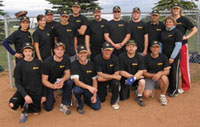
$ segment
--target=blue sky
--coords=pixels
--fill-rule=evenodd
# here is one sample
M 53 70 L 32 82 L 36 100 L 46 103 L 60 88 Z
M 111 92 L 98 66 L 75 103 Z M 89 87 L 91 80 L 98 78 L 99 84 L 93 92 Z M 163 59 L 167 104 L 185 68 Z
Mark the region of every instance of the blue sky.
M 44 13 L 44 9 L 49 9 L 52 7 L 47 1 L 43 0 L 3 0 L 3 4 L 6 5 L 2 8 L 11 15 L 12 15 L 16 12 L 22 10 L 26 10 L 29 12 L 28 15 L 34 16 L 38 14 Z M 158 0 L 99 0 L 100 5 L 103 9 L 103 12 L 111 12 L 113 6 L 118 5 L 120 6 L 123 12 L 129 12 L 135 7 L 140 7 L 141 11 L 151 11 L 154 6 L 154 5 Z M 200 7 L 200 2 L 198 2 L 197 3 Z

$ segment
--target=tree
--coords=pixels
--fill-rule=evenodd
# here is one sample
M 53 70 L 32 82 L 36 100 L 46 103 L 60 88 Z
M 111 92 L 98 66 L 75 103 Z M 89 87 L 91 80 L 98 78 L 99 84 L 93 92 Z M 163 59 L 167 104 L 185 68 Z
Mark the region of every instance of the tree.
M 73 5 L 74 0 L 45 0 L 51 3 L 49 4 L 53 4 L 53 9 L 55 9 L 55 12 L 59 13 L 60 11 L 65 10 L 71 11 L 72 3 Z M 93 9 L 100 6 L 98 5 L 97 1 L 99 0 L 79 0 L 79 1 L 81 8 L 81 12 L 85 13 L 86 12 L 92 12 Z
M 4 24 L 4 21 L 3 16 L 5 15 L 4 11 L 0 8 L 0 43 L 2 43 L 2 42 L 5 38 Z M 0 7 L 4 6 L 3 5 L 2 2 L 4 1 L 0 0 Z
M 173 4 L 178 2 L 179 4 L 180 2 L 181 7 L 185 10 L 193 10 L 197 9 L 198 6 L 195 4 L 194 0 L 190 0 L 192 1 L 186 0 L 161 0 L 156 3 L 155 4 L 156 6 L 152 9 L 165 10 L 170 10 Z M 195 1 L 199 1 L 197 0 L 195 0 Z

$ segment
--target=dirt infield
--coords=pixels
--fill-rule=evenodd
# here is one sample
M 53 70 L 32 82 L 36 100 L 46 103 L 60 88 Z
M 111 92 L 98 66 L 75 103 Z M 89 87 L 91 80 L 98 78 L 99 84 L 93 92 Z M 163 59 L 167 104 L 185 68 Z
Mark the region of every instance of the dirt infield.
M 9 78 L 7 72 L 0 73 L 0 83 L 1 87 L 0 92 L 0 127 L 64 127 L 62 126 L 69 127 L 124 127 L 200 127 L 199 120 L 200 122 L 200 78 L 199 80 L 200 72 L 200 65 L 195 64 L 191 64 L 192 86 L 191 90 L 174 98 L 168 98 L 168 106 L 161 106 L 158 100 L 160 91 L 155 91 L 155 97 L 153 98 L 145 99 L 146 107 L 143 108 L 138 106 L 138 105 L 133 99 L 133 92 L 131 92 L 131 96 L 128 100 L 119 102 L 120 110 L 114 111 L 111 107 L 109 103 L 110 97 L 110 93 L 105 103 L 102 103 L 102 109 L 98 111 L 94 111 L 87 106 L 85 108 L 86 113 L 83 115 L 78 114 L 76 111 L 75 104 L 72 108 L 72 114 L 68 116 L 59 111 L 60 98 L 57 98 L 53 111 L 47 112 L 43 110 L 39 116 L 29 115 L 27 122 L 24 124 L 19 124 L 20 111 L 14 111 L 8 108 L 8 101 L 15 91 L 10 89 L 9 84 Z

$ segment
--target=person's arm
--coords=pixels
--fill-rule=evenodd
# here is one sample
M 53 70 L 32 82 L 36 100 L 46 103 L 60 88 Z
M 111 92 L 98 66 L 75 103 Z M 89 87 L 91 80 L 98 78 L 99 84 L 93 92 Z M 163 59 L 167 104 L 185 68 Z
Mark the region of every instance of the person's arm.
M 74 40 L 74 49 L 76 52 L 77 48 L 77 37 L 75 35 Z
M 119 80 L 121 80 L 121 76 L 119 75 L 119 71 L 117 71 L 113 74 L 108 74 L 101 72 L 97 72 L 98 76 L 98 81 L 103 81 L 101 82 L 105 81 L 109 81 L 114 79 Z
M 59 82 L 61 86 L 59 87 L 62 87 L 65 81 L 66 81 L 70 79 L 70 70 L 68 69 L 69 70 L 65 70 L 64 73 L 65 73 L 63 77 L 61 78 L 60 82 Z
M 143 56 L 147 55 L 148 45 L 148 34 L 145 34 L 144 37 L 144 50 L 142 54 Z
M 34 46 L 37 57 L 40 61 L 43 61 L 41 57 L 39 47 L 39 43 L 38 42 L 34 42 Z
M 127 33 L 124 39 L 121 43 L 121 47 L 122 47 L 129 41 L 131 36 L 130 33 L 128 35 Z
M 143 74 L 145 78 L 151 78 L 156 74 L 152 73 L 147 72 L 147 70 L 146 70 L 145 69 Z
M 90 36 L 89 35 L 85 35 L 85 42 L 86 48 L 88 52 L 89 56 L 91 54 L 90 47 Z
M 48 75 L 42 74 L 42 81 L 43 85 L 49 88 L 54 89 L 55 89 L 54 87 L 54 83 L 53 85 L 52 83 L 48 81 Z
M 113 47 L 115 47 L 115 43 L 113 42 L 109 36 L 109 33 L 104 33 L 104 37 L 106 41 L 110 43 Z
M 92 98 L 91 96 L 91 101 L 92 103 L 96 103 L 96 98 L 97 92 L 98 91 L 94 92 Z M 97 89 L 97 83 L 98 85 L 96 77 L 93 77 L 92 82 L 93 80 L 93 87 Z
M 7 40 L 6 39 L 3 41 L 3 45 L 7 50 L 10 54 L 15 55 L 16 52 L 11 48 Z
M 81 25 L 80 29 L 78 29 L 78 33 L 81 35 L 84 35 L 87 29 L 87 25 Z
M 189 33 L 187 34 L 189 35 L 183 36 L 183 40 L 186 40 L 190 38 L 195 34 L 196 34 L 198 30 L 197 27 L 193 27 Z
M 152 80 L 157 81 L 159 80 L 162 75 L 168 75 L 170 70 L 170 67 L 167 67 L 165 68 L 161 71 L 157 72 L 152 78 Z
M 175 48 L 174 48 L 172 53 L 169 59 L 169 63 L 171 64 L 175 61 L 174 60 L 178 54 L 181 48 L 182 44 L 182 42 L 176 42 L 175 44 Z

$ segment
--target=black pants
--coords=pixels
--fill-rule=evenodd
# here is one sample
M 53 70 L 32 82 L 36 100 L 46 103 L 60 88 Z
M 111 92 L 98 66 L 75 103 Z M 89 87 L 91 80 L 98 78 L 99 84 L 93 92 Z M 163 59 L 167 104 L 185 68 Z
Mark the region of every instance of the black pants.
M 34 95 L 28 94 L 32 99 L 33 103 L 32 104 L 28 104 L 28 113 L 39 113 L 41 110 L 41 103 L 40 105 L 41 100 L 41 96 L 39 95 Z M 17 110 L 20 105 L 22 108 L 25 102 L 24 97 L 17 91 L 10 99 L 9 103 L 13 103 L 14 107 L 12 107 L 13 110 Z
M 101 102 L 104 102 L 106 100 L 107 92 L 107 85 L 109 84 L 111 88 L 112 95 L 111 99 L 111 103 L 110 101 L 111 105 L 112 105 L 116 103 L 119 97 L 119 91 L 120 81 L 116 80 L 110 80 L 112 81 L 102 82 L 98 82 L 98 95 L 100 99 Z
M 179 84 L 179 70 L 180 60 L 178 56 L 177 58 L 175 58 L 173 63 L 171 65 L 170 74 L 168 75 L 169 81 L 168 93 L 173 94 L 177 93 Z
M 62 88 L 63 92 L 62 102 L 61 103 L 65 105 L 71 105 L 72 93 L 72 88 L 73 84 L 72 80 L 67 80 L 69 81 L 64 82 L 64 84 Z M 44 109 L 47 111 L 51 111 L 53 109 L 54 101 L 55 103 L 54 93 L 54 89 L 47 88 L 47 93 L 46 97 L 47 99 L 44 103 Z

